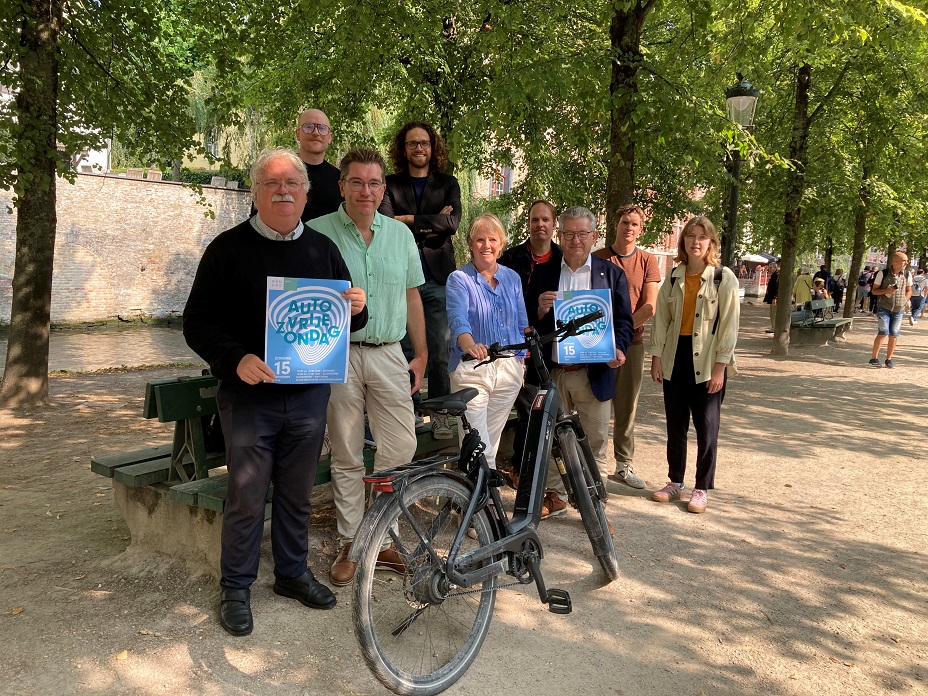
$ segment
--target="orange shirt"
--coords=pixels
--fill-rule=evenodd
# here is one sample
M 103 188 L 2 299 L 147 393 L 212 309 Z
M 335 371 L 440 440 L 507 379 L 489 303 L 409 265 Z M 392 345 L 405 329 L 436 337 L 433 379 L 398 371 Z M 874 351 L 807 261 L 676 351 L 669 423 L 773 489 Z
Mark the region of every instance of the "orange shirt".
M 701 286 L 701 274 L 697 274 L 691 275 L 687 273 L 685 276 L 684 295 L 681 319 L 680 336 L 692 336 L 693 329 L 697 297 Z

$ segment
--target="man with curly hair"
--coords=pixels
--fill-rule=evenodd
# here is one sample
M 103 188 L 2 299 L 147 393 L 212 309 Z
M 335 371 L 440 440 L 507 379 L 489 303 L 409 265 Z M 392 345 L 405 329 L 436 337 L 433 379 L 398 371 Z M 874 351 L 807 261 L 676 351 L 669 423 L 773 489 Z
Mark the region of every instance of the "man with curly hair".
M 447 173 L 449 166 L 448 152 L 443 139 L 429 123 L 409 122 L 402 127 L 391 144 L 390 152 L 394 173 L 386 177 L 386 191 L 379 212 L 406 224 L 413 233 L 419 250 L 425 282 L 419 289 L 425 314 L 428 355 L 427 377 L 429 397 L 442 396 L 451 392 L 448 368 L 450 337 L 446 308 L 445 282 L 456 266 L 451 238 L 457 231 L 461 216 L 460 187 L 455 177 Z M 435 439 L 451 439 L 454 435 L 447 418 L 432 416 L 432 431 Z

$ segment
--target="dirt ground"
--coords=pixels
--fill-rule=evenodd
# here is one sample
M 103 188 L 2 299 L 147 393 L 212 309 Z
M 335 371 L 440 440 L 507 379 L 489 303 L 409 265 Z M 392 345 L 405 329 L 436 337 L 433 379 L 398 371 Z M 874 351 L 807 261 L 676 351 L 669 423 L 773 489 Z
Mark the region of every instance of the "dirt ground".
M 659 387 L 646 379 L 638 415 L 636 470 L 648 479 L 649 491 L 613 496 L 608 507 L 623 572 L 619 580 L 605 587 L 575 511 L 543 523 L 545 581 L 570 591 L 575 609 L 569 617 L 549 614 L 532 590 L 500 592 L 489 637 L 475 664 L 449 695 L 569 693 L 622 695 L 833 694 L 928 694 L 928 499 L 919 487 L 924 482 L 928 326 L 904 327 L 893 370 L 867 367 L 875 320 L 859 318 L 844 345 L 794 348 L 788 360 L 770 358 L 765 306 L 745 305 L 738 359 L 741 375 L 730 382 L 723 412 L 717 483 L 705 515 L 688 514 L 684 504 L 656 504 L 648 496 L 665 482 L 663 410 Z M 89 472 L 90 457 L 168 442 L 170 429 L 140 418 L 145 381 L 175 375 L 176 369 L 53 376 L 53 406 L 24 413 L 0 412 L 0 694 L 385 694 L 364 667 L 351 627 L 350 588 L 337 590 L 339 605 L 330 612 L 313 611 L 271 593 L 272 570 L 267 540 L 253 597 L 256 630 L 249 638 L 230 638 L 217 623 L 218 582 L 200 570 L 130 547 L 129 531 L 115 508 L 109 480 Z M 319 504 L 311 536 L 310 565 L 323 578 L 334 554 L 332 510 Z

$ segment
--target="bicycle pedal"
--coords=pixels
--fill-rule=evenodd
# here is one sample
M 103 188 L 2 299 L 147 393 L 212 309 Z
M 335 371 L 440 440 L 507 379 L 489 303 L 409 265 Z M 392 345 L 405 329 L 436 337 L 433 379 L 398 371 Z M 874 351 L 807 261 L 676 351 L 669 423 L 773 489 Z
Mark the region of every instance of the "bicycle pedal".
M 558 614 L 570 614 L 572 610 L 572 605 L 569 593 L 565 590 L 553 588 L 547 589 L 547 601 L 550 612 Z

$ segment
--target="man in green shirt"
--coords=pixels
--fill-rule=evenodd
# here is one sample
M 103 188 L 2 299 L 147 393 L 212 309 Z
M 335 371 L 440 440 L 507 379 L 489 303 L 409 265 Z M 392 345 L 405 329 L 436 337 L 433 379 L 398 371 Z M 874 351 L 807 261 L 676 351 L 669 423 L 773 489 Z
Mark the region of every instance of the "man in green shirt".
M 355 573 L 355 563 L 348 559 L 350 546 L 363 518 L 365 501 L 363 451 L 364 413 L 366 409 L 377 448 L 374 468 L 379 471 L 409 462 L 416 449 L 415 421 L 410 393 L 420 388 L 427 360 L 424 313 L 418 287 L 425 282 L 415 241 L 407 225 L 376 212 L 384 196 L 385 162 L 376 150 L 355 147 L 340 160 L 340 188 L 345 201 L 336 212 L 309 221 L 308 226 L 330 238 L 337 245 L 349 269 L 353 283 L 367 293 L 368 325 L 350 335 L 349 367 L 347 384 L 333 384 L 326 416 L 331 444 L 331 475 L 341 547 L 329 575 L 334 586 L 349 585 Z M 393 547 L 382 550 L 377 565 L 383 569 L 403 572 L 406 567 L 402 558 Z M 416 355 L 408 365 L 399 342 L 408 331 Z M 411 391 L 409 387 L 409 372 L 413 372 Z

